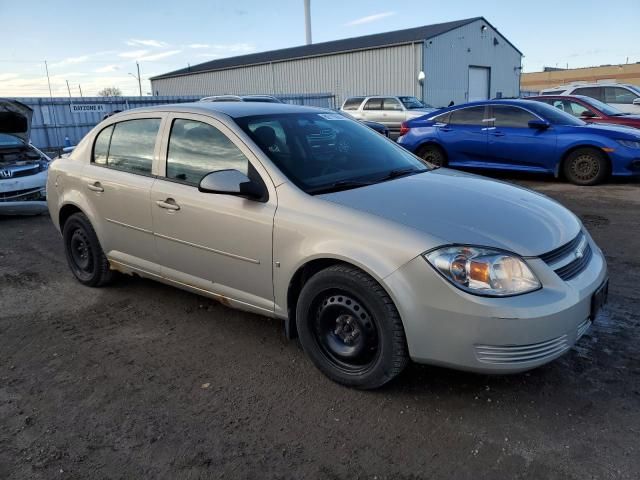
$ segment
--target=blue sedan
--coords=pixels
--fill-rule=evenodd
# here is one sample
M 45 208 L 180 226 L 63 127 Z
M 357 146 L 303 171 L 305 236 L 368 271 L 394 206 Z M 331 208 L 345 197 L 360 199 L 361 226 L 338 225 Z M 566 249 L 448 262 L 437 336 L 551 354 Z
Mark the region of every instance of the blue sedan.
M 494 100 L 470 103 L 443 109 L 404 123 L 398 141 L 404 147 L 433 164 L 440 166 L 463 167 L 548 173 L 558 176 L 563 175 L 571 182 L 580 185 L 592 185 L 602 182 L 609 176 L 640 176 L 640 132 L 632 128 L 608 125 L 598 125 L 587 123 L 549 105 L 538 102 L 525 100 Z

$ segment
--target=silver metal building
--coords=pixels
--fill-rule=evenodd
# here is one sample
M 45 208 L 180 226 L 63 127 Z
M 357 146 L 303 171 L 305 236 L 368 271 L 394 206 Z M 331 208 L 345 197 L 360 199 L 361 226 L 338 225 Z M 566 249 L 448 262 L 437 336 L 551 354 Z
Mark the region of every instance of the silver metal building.
M 452 101 L 457 104 L 482 99 L 519 96 L 522 53 L 482 16 L 468 19 L 384 33 L 215 60 L 164 74 L 151 78 L 153 95 L 279 94 L 318 93 L 334 95 L 338 106 L 347 96 L 381 94 L 414 95 L 435 106 L 446 106 Z

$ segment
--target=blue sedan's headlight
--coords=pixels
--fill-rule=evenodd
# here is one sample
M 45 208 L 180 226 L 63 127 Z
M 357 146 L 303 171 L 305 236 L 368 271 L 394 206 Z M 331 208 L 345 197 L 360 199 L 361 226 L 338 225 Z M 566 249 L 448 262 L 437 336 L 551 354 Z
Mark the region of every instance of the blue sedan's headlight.
M 626 140 L 622 140 L 618 139 L 617 142 L 626 147 L 631 148 L 640 149 L 640 141 Z

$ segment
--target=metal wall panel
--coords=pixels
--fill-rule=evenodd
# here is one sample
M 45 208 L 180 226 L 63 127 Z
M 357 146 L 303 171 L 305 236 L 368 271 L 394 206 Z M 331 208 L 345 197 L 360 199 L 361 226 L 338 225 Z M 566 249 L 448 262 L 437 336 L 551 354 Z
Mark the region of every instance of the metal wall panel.
M 419 94 L 418 73 L 422 68 L 423 54 L 422 43 L 418 43 L 300 59 L 196 74 L 151 81 L 153 92 L 162 95 L 211 95 L 233 93 L 293 94 L 298 92 L 311 93 L 332 93 L 336 98 L 337 106 L 349 95 L 380 94 L 403 94 L 412 95 Z
M 424 84 L 425 101 L 435 106 L 447 106 L 452 100 L 455 104 L 466 103 L 468 96 L 469 66 L 489 67 L 491 71 L 490 82 L 490 97 L 495 98 L 500 91 L 502 97 L 519 97 L 521 54 L 483 20 L 479 20 L 428 40 L 425 44 L 425 58 L 424 62 L 426 77 Z M 480 29 L 484 24 L 487 28 L 484 32 Z
M 42 97 L 14 98 L 30 107 L 34 110 L 31 129 L 31 142 L 40 149 L 53 150 L 63 147 L 66 136 L 72 145 L 77 144 L 95 125 L 101 121 L 106 113 L 116 110 L 127 110 L 135 108 L 164 104 L 180 103 L 196 101 L 201 97 L 176 96 L 154 97 L 149 96 L 145 97 L 56 97 L 52 98 Z M 93 112 L 71 113 L 70 103 L 77 105 L 86 104 L 96 104 L 103 105 L 105 112 Z

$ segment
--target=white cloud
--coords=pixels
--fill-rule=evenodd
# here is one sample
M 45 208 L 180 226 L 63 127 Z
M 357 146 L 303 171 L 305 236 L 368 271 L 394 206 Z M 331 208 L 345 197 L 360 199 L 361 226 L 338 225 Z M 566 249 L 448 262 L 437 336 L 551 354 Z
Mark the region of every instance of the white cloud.
M 144 56 L 139 57 L 138 60 L 143 61 L 153 61 L 157 60 L 178 54 L 182 52 L 182 50 L 170 50 L 172 51 L 167 51 L 155 54 Z
M 192 44 L 188 45 L 189 48 L 196 49 L 210 48 L 210 45 L 206 44 L 202 44 L 194 43 L 196 44 Z
M 371 15 L 359 18 L 346 23 L 345 26 L 354 26 L 371 23 L 392 16 L 396 15 L 396 12 L 390 11 L 389 12 L 385 12 Z
M 141 46 L 159 48 L 166 47 L 168 44 L 162 41 L 150 39 L 130 39 L 125 43 L 130 46 Z
M 3 73 L 5 74 L 0 74 L 0 81 L 2 81 L 14 79 L 19 77 L 19 75 L 15 73 Z
M 117 70 L 119 70 L 119 66 L 115 64 L 110 64 L 112 65 L 106 65 L 106 66 L 95 69 L 94 72 L 98 73 L 102 73 L 113 72 Z
M 82 56 L 74 57 L 70 57 L 58 62 L 51 63 L 51 67 L 65 66 L 65 65 L 82 63 L 88 60 L 90 56 L 88 55 L 84 55 Z
M 132 51 L 124 52 L 118 54 L 119 57 L 126 58 L 138 58 L 142 57 L 148 53 L 149 53 L 149 50 L 136 50 Z

